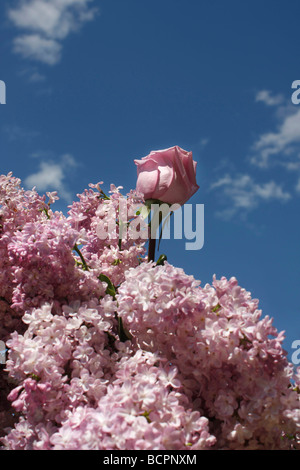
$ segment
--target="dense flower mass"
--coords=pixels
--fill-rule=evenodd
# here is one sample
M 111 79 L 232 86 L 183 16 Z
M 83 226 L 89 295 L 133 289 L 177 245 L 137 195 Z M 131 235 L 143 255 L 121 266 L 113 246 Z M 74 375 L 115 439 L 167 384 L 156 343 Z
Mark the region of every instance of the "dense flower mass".
M 0 339 L 5 341 L 8 349 L 6 365 L 0 370 L 1 394 L 0 417 L 2 449 L 15 450 L 109 449 L 114 450 L 299 449 L 300 419 L 299 395 L 300 389 L 300 369 L 295 372 L 282 347 L 283 334 L 277 331 L 271 318 L 262 315 L 256 300 L 233 279 L 222 278 L 204 286 L 192 276 L 166 262 L 159 264 L 148 262 L 145 250 L 146 237 L 143 233 L 133 239 L 127 232 L 129 222 L 135 219 L 143 199 L 134 191 L 122 197 L 121 189 L 112 185 L 108 195 L 104 194 L 100 184 L 90 185 L 69 208 L 68 215 L 51 210 L 57 196 L 54 192 L 42 197 L 34 191 L 23 191 L 19 180 L 10 175 L 0 177 Z
M 218 448 L 246 448 L 256 449 L 289 447 L 289 437 L 296 434 L 299 423 L 299 397 L 296 389 L 290 386 L 294 368 L 288 361 L 282 348 L 283 334 L 278 334 L 269 317 L 262 318 L 257 301 L 252 299 L 250 293 L 239 287 L 236 278 L 218 280 L 214 278 L 212 286 L 208 285 L 201 288 L 194 278 L 167 263 L 163 266 L 156 266 L 152 263 L 145 263 L 137 268 L 129 270 L 117 296 L 119 313 L 125 325 L 133 335 L 137 347 L 150 351 L 159 352 L 178 369 L 178 375 L 184 393 L 202 415 L 211 418 L 211 431 L 217 438 Z

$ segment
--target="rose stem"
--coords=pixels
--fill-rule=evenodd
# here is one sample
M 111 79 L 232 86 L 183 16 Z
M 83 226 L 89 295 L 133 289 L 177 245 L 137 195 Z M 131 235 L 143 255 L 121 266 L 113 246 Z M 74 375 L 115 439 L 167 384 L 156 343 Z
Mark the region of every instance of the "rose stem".
M 154 261 L 155 257 L 155 250 L 156 240 L 155 238 L 151 238 L 151 236 L 149 237 L 148 254 L 148 262 L 153 261 Z

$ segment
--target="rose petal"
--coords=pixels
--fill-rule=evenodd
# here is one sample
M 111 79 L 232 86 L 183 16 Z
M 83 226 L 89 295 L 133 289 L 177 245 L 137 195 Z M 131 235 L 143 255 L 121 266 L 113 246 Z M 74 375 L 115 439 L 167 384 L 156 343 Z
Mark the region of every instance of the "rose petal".
M 144 161 L 140 160 L 135 160 L 137 167 L 138 176 L 137 181 L 136 190 L 144 195 L 145 200 L 151 198 L 153 198 L 158 182 L 159 170 L 158 172 L 157 164 L 151 160 Z
M 171 166 L 167 165 L 161 166 L 163 165 L 159 165 L 158 167 L 159 173 L 158 184 L 156 189 L 154 198 L 156 199 L 160 199 L 172 184 L 174 180 L 175 176 L 174 170 Z
M 194 162 L 193 159 L 192 154 L 191 152 L 187 152 L 187 154 L 183 156 L 182 161 L 186 171 L 188 179 L 193 186 L 197 186 L 199 188 L 196 181 L 196 172 L 197 162 Z

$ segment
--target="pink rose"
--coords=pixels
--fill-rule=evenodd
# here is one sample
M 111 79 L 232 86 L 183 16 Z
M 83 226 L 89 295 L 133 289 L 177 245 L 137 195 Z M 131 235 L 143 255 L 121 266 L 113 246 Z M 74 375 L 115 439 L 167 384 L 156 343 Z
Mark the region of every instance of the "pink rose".
M 144 195 L 145 200 L 150 199 L 156 199 L 171 204 L 179 203 L 182 206 L 199 188 L 196 181 L 196 167 L 197 163 L 193 161 L 192 152 L 188 152 L 176 146 L 163 150 L 153 151 L 147 156 L 139 160 L 134 161 L 137 166 L 137 183 L 136 190 L 140 193 Z

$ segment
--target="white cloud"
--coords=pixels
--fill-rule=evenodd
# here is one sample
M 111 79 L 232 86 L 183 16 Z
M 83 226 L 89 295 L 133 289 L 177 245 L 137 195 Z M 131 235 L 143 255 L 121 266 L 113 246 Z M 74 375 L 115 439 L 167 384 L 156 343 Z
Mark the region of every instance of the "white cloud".
M 217 190 L 222 200 L 227 206 L 224 211 L 220 211 L 216 214 L 226 219 L 230 218 L 241 211 L 243 212 L 252 210 L 264 202 L 269 202 L 276 201 L 281 202 L 286 202 L 291 198 L 290 194 L 284 191 L 282 187 L 273 181 L 262 183 L 255 182 L 251 176 L 247 174 L 239 174 L 232 177 L 231 175 L 227 174 L 211 185 L 211 190 Z
M 78 166 L 72 155 L 67 154 L 62 157 L 61 162 L 41 161 L 39 167 L 38 171 L 26 177 L 24 181 L 25 186 L 30 189 L 34 187 L 39 191 L 43 192 L 50 191 L 57 191 L 59 196 L 69 202 L 72 198 L 72 194 L 70 191 L 66 182 L 68 173 L 71 168 Z
M 256 101 L 260 101 L 272 108 L 272 116 L 277 122 L 277 127 L 269 132 L 261 133 L 250 149 L 250 162 L 259 168 L 270 171 L 276 165 L 287 171 L 296 173 L 297 183 L 289 185 L 289 191 L 285 190 L 282 184 L 278 183 L 278 171 L 275 182 L 271 176 L 268 182 L 259 182 L 248 173 L 238 174 L 234 167 L 230 167 L 225 160 L 218 170 L 217 175 L 222 171 L 222 176 L 212 184 L 210 189 L 216 192 L 225 208 L 216 214 L 224 219 L 229 219 L 237 215 L 245 216 L 250 211 L 266 203 L 272 202 L 283 203 L 289 201 L 296 192 L 300 193 L 300 109 L 289 103 L 283 103 L 283 95 L 274 95 L 266 89 L 256 94 Z
M 95 0 L 19 0 L 16 6 L 8 10 L 8 16 L 10 20 L 15 27 L 24 33 L 14 39 L 14 52 L 21 54 L 23 57 L 46 63 L 50 65 L 54 65 L 60 60 L 62 47 L 61 42 L 64 39 L 71 33 L 79 30 L 83 24 L 94 19 L 97 11 L 96 8 L 90 7 L 90 3 Z
M 280 94 L 273 96 L 269 90 L 261 90 L 263 91 L 259 91 L 256 95 L 256 101 L 259 102 L 259 101 L 262 102 L 268 106 L 276 106 L 282 104 L 282 103 L 284 99 L 283 95 Z
M 30 34 L 16 37 L 13 42 L 13 50 L 24 58 L 27 58 L 39 61 L 45 63 L 49 65 L 53 65 L 57 63 L 60 59 L 61 55 L 61 46 L 56 40 L 43 38 L 37 34 Z
M 256 94 L 256 101 L 261 101 L 269 106 L 273 106 L 275 110 L 274 115 L 277 121 L 277 125 L 275 129 L 261 134 L 254 143 L 251 149 L 250 162 L 255 165 L 262 168 L 268 168 L 272 165 L 276 164 L 281 166 L 288 170 L 293 171 L 299 169 L 300 155 L 300 109 L 292 105 L 290 101 L 283 103 L 283 94 L 273 95 L 269 90 L 263 90 Z
M 261 135 L 254 144 L 252 149 L 253 153 L 251 158 L 251 162 L 256 165 L 262 167 L 267 167 L 272 163 L 276 163 L 288 167 L 292 163 L 299 160 L 300 148 L 300 109 L 296 110 L 292 109 L 288 114 L 284 113 L 281 117 L 277 130 L 272 132 L 268 132 Z

